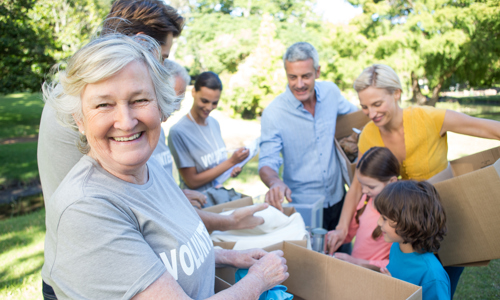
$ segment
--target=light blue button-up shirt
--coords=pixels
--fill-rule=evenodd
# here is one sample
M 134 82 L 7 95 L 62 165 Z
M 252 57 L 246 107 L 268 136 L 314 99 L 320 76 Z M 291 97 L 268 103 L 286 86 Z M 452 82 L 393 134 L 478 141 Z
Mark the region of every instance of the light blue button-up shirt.
M 315 81 L 316 100 L 317 99 L 314 118 L 295 97 L 287 86 L 286 91 L 280 95 L 264 110 L 261 121 L 261 137 L 259 163 L 259 169 L 266 165 L 277 172 L 284 162 L 283 175 L 283 181 L 291 189 L 292 194 L 325 196 L 324 207 L 332 206 L 342 199 L 344 192 L 342 176 L 334 142 L 335 131 L 337 115 L 347 114 L 357 110 L 356 106 L 347 101 L 341 94 L 339 89 L 333 82 L 321 82 Z M 304 199 L 314 199 L 312 196 Z

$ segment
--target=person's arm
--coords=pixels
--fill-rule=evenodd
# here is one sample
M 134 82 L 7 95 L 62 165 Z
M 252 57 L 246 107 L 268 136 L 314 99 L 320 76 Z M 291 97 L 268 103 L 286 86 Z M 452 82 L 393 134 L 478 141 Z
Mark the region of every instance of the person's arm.
M 254 216 L 254 213 L 266 209 L 268 206 L 268 204 L 259 204 L 261 205 L 249 206 L 240 208 L 235 210 L 232 214 L 228 215 L 222 215 L 201 210 L 196 209 L 196 211 L 202 220 L 206 227 L 209 232 L 216 230 L 222 231 L 240 229 L 246 229 L 253 228 L 264 223 L 264 219 L 261 217 Z
M 381 268 L 385 267 L 388 265 L 389 261 L 388 259 L 380 260 L 368 260 L 357 258 L 345 253 L 336 253 L 335 252 L 334 257 L 366 268 L 379 272 Z
M 224 290 L 209 298 L 214 300 L 219 299 L 256 299 L 265 291 L 286 280 L 289 276 L 287 270 L 286 261 L 283 257 L 283 251 L 275 251 L 267 254 L 261 250 L 251 250 L 255 257 L 245 259 L 233 251 L 223 250 L 215 250 L 216 264 L 230 265 L 240 267 L 250 266 L 248 274 L 238 282 L 228 289 Z M 143 291 L 132 298 L 133 300 L 150 299 L 191 299 L 184 292 L 180 286 L 168 272 L 165 272 L 160 278 Z
M 265 196 L 265 202 L 268 203 L 283 212 L 282 203 L 285 196 L 289 202 L 292 202 L 291 195 L 292 193 L 288 186 L 280 179 L 276 171 L 267 166 L 263 166 L 259 171 L 260 178 L 269 189 Z
M 348 232 L 349 226 L 352 219 L 356 210 L 356 208 L 362 196 L 362 191 L 361 186 L 355 175 L 352 182 L 352 183 L 346 195 L 343 206 L 340 219 L 338 224 L 335 230 L 329 231 L 326 237 L 325 244 L 325 250 L 331 255 L 343 244 Z
M 179 171 L 186 185 L 191 189 L 196 189 L 206 184 L 211 182 L 226 171 L 235 165 L 241 162 L 249 156 L 249 150 L 245 148 L 241 148 L 234 152 L 232 156 L 218 165 L 212 168 L 199 173 L 196 172 L 196 167 L 180 168 Z
M 283 148 L 283 142 L 280 131 L 275 122 L 276 119 L 280 119 L 279 114 L 272 107 L 268 107 L 264 112 L 261 121 L 261 138 L 259 160 L 259 175 L 264 184 L 270 188 L 265 197 L 266 202 L 280 210 L 283 211 L 281 204 L 283 200 L 283 197 L 287 197 L 287 201 L 291 202 L 291 191 L 287 185 L 279 178 L 278 171 L 283 161 L 279 154 Z
M 207 201 L 206 200 L 207 197 L 204 194 L 194 190 L 184 189 L 182 191 L 187 198 L 193 206 L 199 209 L 200 209 L 205 205 Z
M 450 110 L 447 110 L 444 119 L 440 134 L 442 136 L 448 131 L 457 133 L 467 135 L 484 138 L 500 140 L 500 122 L 497 121 L 479 118 L 469 116 L 465 114 Z

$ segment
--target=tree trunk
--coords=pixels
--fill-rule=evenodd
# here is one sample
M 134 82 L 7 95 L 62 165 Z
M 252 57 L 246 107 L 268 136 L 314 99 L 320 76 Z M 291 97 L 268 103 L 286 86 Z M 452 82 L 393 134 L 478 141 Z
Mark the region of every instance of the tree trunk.
M 412 98 L 411 102 L 420 105 L 425 105 L 427 101 L 427 99 L 421 92 L 420 87 L 418 82 L 418 78 L 414 72 L 412 71 L 411 75 L 412 81 Z
M 432 92 L 432 96 L 426 104 L 427 105 L 431 106 L 435 106 L 437 102 L 439 99 L 439 94 L 441 90 L 444 80 L 445 79 L 440 79 L 438 84 L 433 88 Z

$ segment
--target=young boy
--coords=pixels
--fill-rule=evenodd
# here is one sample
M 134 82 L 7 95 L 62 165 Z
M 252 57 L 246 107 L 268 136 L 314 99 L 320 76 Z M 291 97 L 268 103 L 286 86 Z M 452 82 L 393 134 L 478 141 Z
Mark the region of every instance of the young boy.
M 426 182 L 418 182 L 409 180 L 392 183 L 385 187 L 383 191 L 377 196 L 374 203 L 376 208 L 381 215 L 377 223 L 381 228 L 385 241 L 393 243 L 390 252 L 388 268 L 382 268 L 381 272 L 390 276 L 421 286 L 423 290 L 423 299 L 444 299 L 448 300 L 451 298 L 450 281 L 448 276 L 443 267 L 434 254 L 440 248 L 440 244 L 446 232 L 446 216 L 438 194 L 434 187 Z

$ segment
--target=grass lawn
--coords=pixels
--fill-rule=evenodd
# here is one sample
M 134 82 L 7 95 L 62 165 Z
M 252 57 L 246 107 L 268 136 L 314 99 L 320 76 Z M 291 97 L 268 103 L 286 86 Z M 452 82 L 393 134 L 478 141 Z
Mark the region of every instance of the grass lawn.
M 40 273 L 44 258 L 43 254 L 45 231 L 45 212 L 43 209 L 36 212 L 26 215 L 0 221 L 0 299 L 41 299 L 41 277 Z
M 0 140 L 3 139 L 17 137 L 30 137 L 38 134 L 40 119 L 44 104 L 41 94 L 37 93 L 33 94 L 27 93 L 19 93 L 0 96 Z
M 13 182 L 29 182 L 37 178 L 38 178 L 37 155 L 37 142 L 28 142 L 26 143 L 21 143 L 0 145 L 0 186 L 9 184 Z

